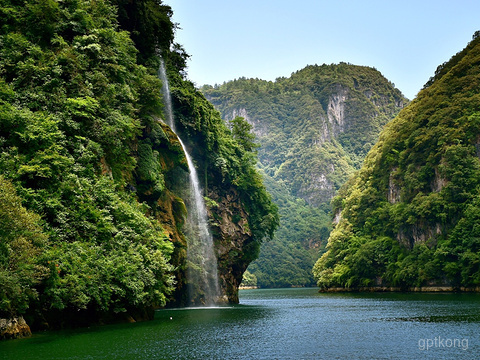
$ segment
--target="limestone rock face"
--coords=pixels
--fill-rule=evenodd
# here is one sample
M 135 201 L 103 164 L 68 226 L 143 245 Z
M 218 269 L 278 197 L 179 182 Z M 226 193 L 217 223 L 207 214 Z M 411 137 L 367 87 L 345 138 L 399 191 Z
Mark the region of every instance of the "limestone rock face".
M 348 94 L 348 89 L 340 85 L 335 85 L 335 92 L 333 92 L 329 99 L 327 110 L 327 117 L 332 129 L 333 135 L 334 138 L 345 131 L 346 122 L 345 115 L 345 107 Z
M 8 319 L 0 319 L 0 340 L 9 339 L 14 339 L 28 337 L 32 335 L 30 328 L 27 324 L 22 316 L 18 316 L 20 317 L 16 317 Z
M 253 239 L 252 234 L 246 221 L 247 215 L 240 201 L 238 193 L 232 188 L 227 190 L 222 190 L 214 186 L 209 192 L 209 197 L 212 201 L 208 209 L 210 218 L 212 220 L 211 227 L 215 243 L 215 248 L 218 260 L 218 269 L 222 292 L 226 298 L 225 300 L 231 303 L 238 303 L 238 289 L 241 282 L 243 274 L 253 258 L 257 244 Z

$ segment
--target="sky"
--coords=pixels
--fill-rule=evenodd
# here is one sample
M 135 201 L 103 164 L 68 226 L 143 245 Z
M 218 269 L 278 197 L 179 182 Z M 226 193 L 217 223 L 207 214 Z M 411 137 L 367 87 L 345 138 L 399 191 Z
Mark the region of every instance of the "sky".
M 205 84 L 214 85 L 241 77 L 256 78 L 273 81 L 279 77 L 289 77 L 292 73 L 309 65 L 329 64 L 343 62 L 374 67 L 396 86 L 408 98 L 412 100 L 438 67 L 467 45 L 475 31 L 480 30 L 480 0 L 329 0 L 164 0 L 174 11 L 173 20 L 179 27 L 176 31 L 176 40 L 190 56 L 187 71 L 189 79 L 199 87 Z

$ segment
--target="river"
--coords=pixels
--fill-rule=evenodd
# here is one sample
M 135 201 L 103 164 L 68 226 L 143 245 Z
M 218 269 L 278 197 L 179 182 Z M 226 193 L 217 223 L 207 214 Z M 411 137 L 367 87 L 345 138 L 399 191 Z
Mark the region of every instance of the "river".
M 220 308 L 191 308 L 158 310 L 153 321 L 140 323 L 102 326 L 64 331 L 53 331 L 35 334 L 32 338 L 0 342 L 0 359 L 24 360 L 33 359 L 260 359 L 472 359 L 480 357 L 480 294 L 433 294 L 375 293 L 319 294 L 315 288 L 297 289 L 264 289 L 240 291 L 240 305 Z

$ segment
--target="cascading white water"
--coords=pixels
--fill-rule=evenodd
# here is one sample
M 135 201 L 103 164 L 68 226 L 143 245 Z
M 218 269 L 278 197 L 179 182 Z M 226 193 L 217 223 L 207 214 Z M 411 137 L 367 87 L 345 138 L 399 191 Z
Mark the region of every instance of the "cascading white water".
M 176 130 L 175 125 L 172 108 L 172 104 L 170 90 L 164 61 L 160 56 L 160 65 L 159 72 L 158 76 L 162 82 L 162 92 L 164 100 L 165 112 L 166 119 L 167 123 L 176 135 Z
M 213 238 L 208 227 L 208 217 L 205 204 L 196 169 L 191 157 L 181 139 L 176 132 L 172 108 L 171 96 L 164 61 L 160 57 L 160 63 L 159 76 L 162 82 L 162 88 L 165 106 L 165 113 L 167 124 L 178 137 L 186 157 L 189 169 L 190 193 L 191 198 L 187 205 L 188 214 L 187 221 L 187 278 L 189 289 L 190 303 L 196 305 L 200 302 L 206 305 L 213 305 L 219 301 L 220 297 L 220 291 L 218 277 L 217 259 L 214 250 Z

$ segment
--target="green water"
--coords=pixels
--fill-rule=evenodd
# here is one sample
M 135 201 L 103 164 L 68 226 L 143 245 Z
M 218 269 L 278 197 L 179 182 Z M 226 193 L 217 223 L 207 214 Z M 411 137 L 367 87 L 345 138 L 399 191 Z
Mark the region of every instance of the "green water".
M 239 292 L 241 305 L 223 308 L 201 309 L 174 309 L 157 311 L 154 321 L 132 324 L 125 324 L 36 334 L 31 338 L 0 343 L 0 359 L 203 359 L 477 359 L 480 355 L 480 294 L 319 294 L 316 289 L 277 289 L 273 290 L 247 290 Z

